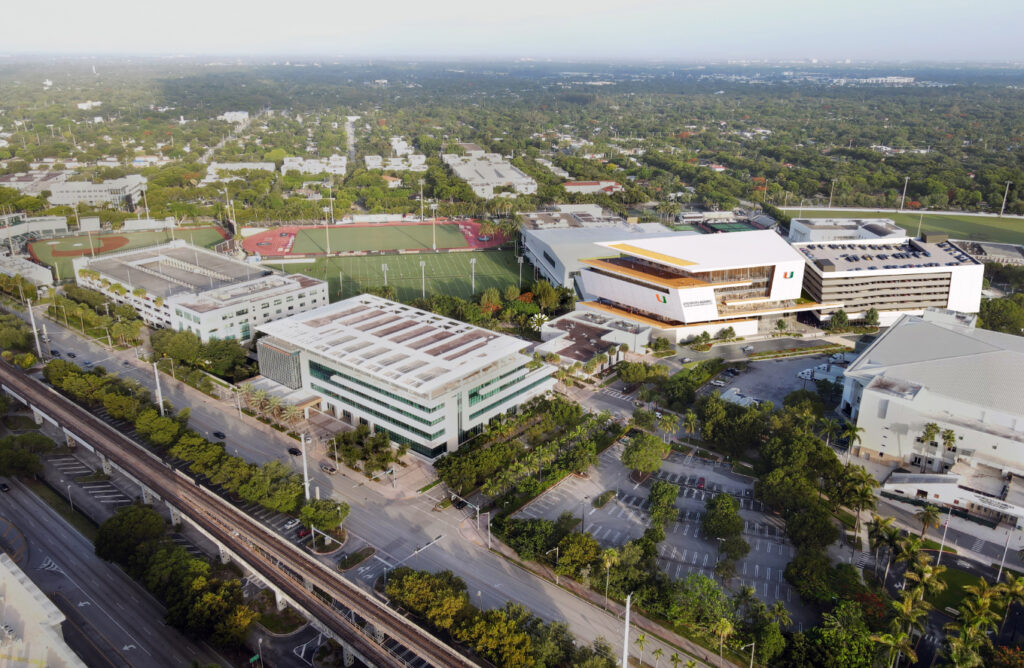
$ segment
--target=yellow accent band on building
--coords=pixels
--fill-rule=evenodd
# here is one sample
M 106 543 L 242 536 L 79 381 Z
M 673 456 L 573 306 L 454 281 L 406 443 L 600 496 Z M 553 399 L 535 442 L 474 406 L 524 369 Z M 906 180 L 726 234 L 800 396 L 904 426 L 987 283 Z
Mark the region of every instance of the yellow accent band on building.
M 689 261 L 660 253 L 644 249 L 625 243 L 618 243 L 609 245 L 610 248 L 629 254 L 638 256 L 668 264 L 681 267 L 693 266 L 699 263 Z

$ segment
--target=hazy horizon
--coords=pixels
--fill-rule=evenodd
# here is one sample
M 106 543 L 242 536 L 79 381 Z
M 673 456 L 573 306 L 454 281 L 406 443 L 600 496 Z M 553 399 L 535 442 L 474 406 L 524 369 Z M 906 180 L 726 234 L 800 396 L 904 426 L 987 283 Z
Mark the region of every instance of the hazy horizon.
M 1017 26 L 1024 24 L 1024 2 L 996 0 L 981 4 L 954 0 L 889 2 L 829 3 L 795 0 L 775 6 L 752 0 L 729 0 L 713 3 L 684 0 L 650 0 L 630 6 L 608 0 L 565 0 L 555 3 L 530 0 L 488 8 L 463 0 L 427 4 L 405 0 L 394 0 L 382 10 L 376 6 L 347 6 L 325 0 L 312 0 L 293 10 L 283 10 L 281 3 L 252 3 L 241 7 L 183 0 L 170 9 L 140 11 L 137 3 L 115 0 L 86 3 L 56 0 L 46 4 L 18 3 L 7 9 L 8 25 L 35 25 L 43 29 L 7 34 L 2 53 L 6 58 L 50 56 L 165 56 L 252 58 L 328 58 L 346 60 L 500 61 L 519 60 L 593 62 L 684 62 L 845 60 L 884 63 L 965 63 L 1018 64 L 1024 62 Z

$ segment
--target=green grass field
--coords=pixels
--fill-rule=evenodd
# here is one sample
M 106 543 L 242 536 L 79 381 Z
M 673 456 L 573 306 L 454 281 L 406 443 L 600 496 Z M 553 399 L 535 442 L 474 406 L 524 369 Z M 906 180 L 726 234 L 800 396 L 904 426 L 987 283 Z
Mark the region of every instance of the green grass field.
M 383 226 L 379 225 L 370 227 L 335 227 L 330 230 L 330 252 L 414 249 L 428 249 L 434 247 L 431 226 L 425 225 Z M 292 249 L 292 253 L 315 253 L 328 251 L 324 228 L 306 228 L 298 232 Z M 457 224 L 436 225 L 436 248 L 465 248 L 468 244 Z
M 475 287 L 476 294 L 492 286 L 501 290 L 510 285 L 518 285 L 519 268 L 513 250 L 450 253 L 428 253 L 413 255 L 386 255 L 320 258 L 310 263 L 281 264 L 270 261 L 263 264 L 292 273 L 301 273 L 328 281 L 331 301 L 363 293 L 368 289 L 385 285 L 381 264 L 388 265 L 387 283 L 397 289 L 399 301 L 410 301 L 422 295 L 420 260 L 425 261 L 426 295 L 445 294 L 469 299 L 472 295 L 470 258 L 476 258 Z M 343 280 L 343 294 L 339 294 L 339 280 Z M 529 266 L 524 274 L 524 281 L 529 281 Z M 344 278 L 339 279 L 340 271 Z
M 61 279 L 70 278 L 72 274 L 72 257 L 53 258 L 52 250 L 81 250 L 90 248 L 90 235 L 84 234 L 55 240 L 42 240 L 31 243 L 32 251 L 40 262 L 52 267 L 56 265 Z M 95 248 L 99 246 L 101 237 L 126 237 L 129 243 L 115 250 L 120 251 L 159 244 L 171 240 L 171 233 L 167 230 L 156 231 L 122 232 L 113 232 L 93 233 L 91 241 Z M 174 239 L 185 239 L 198 246 L 211 247 L 224 240 L 220 233 L 213 228 L 182 228 L 174 232 Z
M 857 211 L 837 210 L 832 212 L 816 210 L 812 211 L 804 210 L 802 218 L 827 218 L 831 217 L 852 218 L 890 218 L 912 235 L 916 235 L 920 221 L 922 233 L 946 233 L 952 238 L 979 241 L 1024 244 L 1024 220 L 1016 219 L 1003 219 L 985 216 L 961 215 L 937 215 L 925 213 L 892 213 L 868 211 Z M 798 210 L 790 209 L 785 212 L 793 217 L 801 217 Z

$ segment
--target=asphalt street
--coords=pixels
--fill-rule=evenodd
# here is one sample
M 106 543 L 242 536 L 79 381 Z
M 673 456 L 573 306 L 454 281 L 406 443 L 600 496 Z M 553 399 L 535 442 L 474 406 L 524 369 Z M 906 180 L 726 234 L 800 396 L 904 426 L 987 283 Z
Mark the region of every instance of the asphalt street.
M 226 659 L 192 642 L 164 623 L 165 610 L 152 596 L 115 566 L 95 556 L 92 544 L 19 481 L 10 481 L 11 491 L 0 495 L 0 513 L 13 522 L 25 537 L 27 546 L 20 565 L 38 587 L 48 595 L 67 617 L 63 627 L 68 644 L 90 666 L 158 666 L 179 667 L 198 662 L 202 665 L 231 665 Z

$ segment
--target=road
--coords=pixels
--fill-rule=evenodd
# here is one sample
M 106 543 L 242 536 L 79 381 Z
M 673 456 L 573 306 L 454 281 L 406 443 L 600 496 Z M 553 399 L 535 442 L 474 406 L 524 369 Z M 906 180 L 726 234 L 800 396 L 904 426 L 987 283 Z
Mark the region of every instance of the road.
M 10 493 L 0 495 L 0 513 L 14 522 L 26 539 L 27 548 L 19 565 L 68 617 L 63 626 L 67 643 L 89 666 L 186 666 L 197 660 L 202 665 L 231 665 L 228 661 L 208 648 L 194 643 L 164 622 L 165 610 L 147 591 L 116 566 L 95 556 L 92 544 L 19 481 L 12 481 Z
M 365 631 L 312 592 L 318 589 L 336 602 L 355 611 L 375 627 L 401 642 L 435 666 L 472 666 L 476 664 L 382 603 L 378 598 L 346 582 L 309 554 L 286 541 L 205 488 L 194 486 L 186 476 L 173 474 L 159 459 L 85 410 L 63 398 L 50 388 L 7 365 L 0 365 L 0 379 L 7 388 L 42 409 L 51 417 L 101 452 L 191 518 L 255 569 L 264 580 L 281 589 L 340 637 L 344 638 L 367 660 L 378 666 L 400 665 L 387 648 L 368 638 Z
M 509 600 L 518 601 L 547 621 L 566 621 L 577 638 L 588 643 L 601 636 L 621 654 L 622 624 L 621 620 L 491 553 L 459 531 L 467 524 L 467 514 L 451 509 L 441 513 L 431 510 L 438 499 L 427 494 L 397 500 L 379 492 L 379 484 L 367 484 L 365 478 L 342 467 L 338 475 L 328 476 L 313 465 L 320 455 L 313 453 L 309 469 L 313 493 L 348 503 L 352 509 L 345 525 L 347 531 L 375 547 L 378 555 L 390 565 L 407 558 L 406 566 L 434 571 L 452 570 L 466 582 L 474 604 L 486 607 L 502 606 Z M 209 437 L 215 431 L 224 431 L 227 450 L 257 464 L 276 459 L 301 472 L 301 460 L 287 455 L 287 448 L 295 446 L 295 441 L 247 417 L 239 419 L 238 411 L 228 402 L 215 400 L 161 374 L 162 395 L 177 407 L 190 406 L 190 427 Z M 112 353 L 51 321 L 47 321 L 52 347 L 63 352 L 77 351 L 76 363 L 97 362 L 121 376 L 132 377 L 151 390 L 155 384 L 151 366 L 137 360 L 133 350 Z M 387 566 L 375 559 L 376 567 L 347 574 L 352 581 L 367 589 Z M 447 537 L 414 557 L 408 556 L 441 534 Z M 667 656 L 676 650 L 665 643 L 661 647 Z M 40 322 L 40 309 L 35 314 Z

